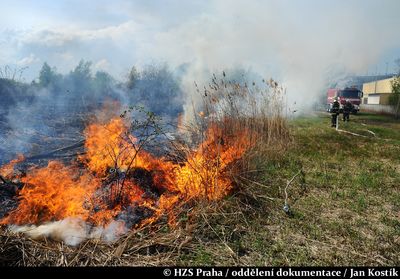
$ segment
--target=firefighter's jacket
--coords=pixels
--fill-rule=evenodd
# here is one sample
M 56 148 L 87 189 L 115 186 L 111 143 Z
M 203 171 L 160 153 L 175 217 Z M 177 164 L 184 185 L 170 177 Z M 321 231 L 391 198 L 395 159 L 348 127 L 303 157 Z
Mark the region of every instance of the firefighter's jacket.
M 353 106 L 350 102 L 346 102 L 343 107 L 343 112 L 345 113 L 349 113 L 353 110 Z
M 338 114 L 340 110 L 340 105 L 338 101 L 334 101 L 332 104 L 332 106 L 330 112 L 333 114 Z

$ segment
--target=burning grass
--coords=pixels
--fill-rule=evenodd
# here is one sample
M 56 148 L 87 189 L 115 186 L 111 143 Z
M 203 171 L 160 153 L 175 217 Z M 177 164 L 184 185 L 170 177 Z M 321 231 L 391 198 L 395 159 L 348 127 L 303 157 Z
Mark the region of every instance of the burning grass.
M 50 161 L 46 167 L 31 169 L 21 180 L 25 186 L 19 193 L 20 202 L 18 208 L 10 213 L 2 222 L 8 224 L 40 224 L 50 221 L 57 221 L 69 217 L 77 217 L 97 225 L 106 225 L 114 219 L 123 209 L 133 205 L 150 209 L 156 213 L 166 211 L 174 206 L 178 199 L 185 201 L 195 198 L 204 198 L 210 200 L 217 200 L 225 196 L 231 190 L 232 184 L 229 177 L 228 168 L 231 163 L 239 159 L 249 147 L 244 133 L 238 134 L 233 137 L 224 133 L 218 126 L 209 126 L 205 142 L 201 143 L 196 151 L 189 152 L 185 161 L 177 165 L 162 158 L 157 158 L 142 150 L 142 143 L 129 134 L 122 118 L 117 118 L 104 125 L 92 124 L 85 131 L 87 138 L 85 145 L 87 152 L 78 159 L 87 167 L 83 169 L 78 166 L 67 166 L 57 161 Z M 147 189 L 161 195 L 145 195 Z M 147 174 L 148 180 L 144 186 L 139 180 L 144 179 Z
M 194 204 L 221 200 L 238 189 L 239 178 L 245 176 L 251 166 L 250 159 L 262 148 L 272 150 L 269 146 L 285 146 L 289 138 L 286 123 L 281 114 L 283 102 L 283 89 L 273 81 L 264 82 L 263 88 L 227 81 L 224 74 L 218 81 L 214 74 L 212 84 L 201 93 L 203 102 L 199 109 L 194 109 L 195 115 L 178 134 L 187 141 L 168 140 L 169 147 L 177 156 L 168 158 L 152 154 L 149 146 L 166 134 L 159 124 L 157 116 L 140 108 L 131 107 L 119 116 L 104 120 L 104 115 L 110 115 L 107 111 L 90 121 L 84 130 L 85 140 L 85 152 L 69 165 L 58 161 L 49 161 L 45 167 L 34 166 L 18 178 L 24 186 L 18 193 L 18 207 L 11 211 L 1 220 L 2 224 L 11 225 L 11 231 L 24 233 L 35 239 L 53 238 L 74 246 L 87 239 L 114 241 L 126 235 L 129 230 L 138 231 L 144 228 L 159 228 L 166 224 L 171 228 L 177 228 L 183 210 L 193 210 Z M 3 168 L 8 172 L 20 159 Z

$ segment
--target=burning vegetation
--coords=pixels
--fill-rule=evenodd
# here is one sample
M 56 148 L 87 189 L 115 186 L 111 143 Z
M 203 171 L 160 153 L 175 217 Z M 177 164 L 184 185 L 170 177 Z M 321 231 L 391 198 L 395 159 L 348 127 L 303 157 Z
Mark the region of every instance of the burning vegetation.
M 197 201 L 219 201 L 235 189 L 237 178 L 246 171 L 248 158 L 259 146 L 275 143 L 289 136 L 282 113 L 284 91 L 273 81 L 263 82 L 261 86 L 242 84 L 227 80 L 224 72 L 221 78 L 213 77 L 209 86 L 200 91 L 196 83 L 197 92 L 202 96 L 202 104 L 194 109 L 194 116 L 189 123 L 179 125 L 172 138 L 167 132 L 158 116 L 139 107 L 129 107 L 121 115 L 104 118 L 114 106 L 105 106 L 102 112 L 88 120 L 83 132 L 84 138 L 84 152 L 69 162 L 51 160 L 44 166 L 33 165 L 18 175 L 13 172 L 15 165 L 22 162 L 25 158 L 21 157 L 0 168 L 3 184 L 13 184 L 15 180 L 21 187 L 16 191 L 17 206 L 6 214 L 0 222 L 4 225 L 10 225 L 15 232 L 24 232 L 35 238 L 48 236 L 75 245 L 87 238 L 100 238 L 104 240 L 115 240 L 130 229 L 154 225 L 165 220 L 173 227 L 181 210 Z M 157 145 L 165 147 L 165 154 L 157 154 Z

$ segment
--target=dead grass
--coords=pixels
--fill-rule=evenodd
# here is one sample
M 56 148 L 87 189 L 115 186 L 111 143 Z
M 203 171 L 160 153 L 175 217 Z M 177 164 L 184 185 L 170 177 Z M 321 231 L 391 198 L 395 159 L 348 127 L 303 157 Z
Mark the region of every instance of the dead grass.
M 0 237 L 2 245 L 0 249 L 1 260 L 0 261 L 1 265 L 22 266 L 141 266 L 172 265 L 175 263 L 175 259 L 182 249 L 188 249 L 184 244 L 188 242 L 187 237 L 181 229 L 172 230 L 168 232 L 160 232 L 166 227 L 162 227 L 154 231 L 136 230 L 131 232 L 122 238 L 116 243 L 109 245 L 101 241 L 93 240 L 87 241 L 78 247 L 71 247 L 62 243 L 48 240 L 42 241 L 36 241 L 27 237 L 22 234 L 17 235 L 2 231 Z

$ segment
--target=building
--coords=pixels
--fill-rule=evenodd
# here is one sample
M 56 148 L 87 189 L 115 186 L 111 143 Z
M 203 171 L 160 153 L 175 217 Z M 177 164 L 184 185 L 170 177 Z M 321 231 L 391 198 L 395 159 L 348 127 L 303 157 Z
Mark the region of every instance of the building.
M 394 81 L 394 77 L 390 78 L 389 78 L 366 83 L 363 84 L 363 88 L 362 90 L 364 94 L 363 97 L 363 104 L 380 105 L 389 105 L 389 97 L 392 92 L 392 82 Z
M 372 82 L 377 80 L 381 80 L 391 78 L 396 74 L 386 74 L 384 75 L 380 75 L 358 76 L 345 76 L 341 78 L 336 78 L 329 84 L 329 88 L 344 88 L 349 87 L 356 88 L 362 91 L 363 87 L 363 84 L 366 83 Z
M 376 111 L 377 112 L 393 113 L 393 108 L 389 104 L 390 93 L 392 95 L 392 83 L 395 77 L 390 77 L 392 78 L 388 78 L 371 82 L 364 83 L 362 89 L 363 93 L 362 108 L 364 110 Z

